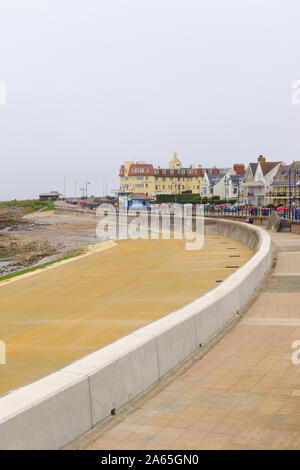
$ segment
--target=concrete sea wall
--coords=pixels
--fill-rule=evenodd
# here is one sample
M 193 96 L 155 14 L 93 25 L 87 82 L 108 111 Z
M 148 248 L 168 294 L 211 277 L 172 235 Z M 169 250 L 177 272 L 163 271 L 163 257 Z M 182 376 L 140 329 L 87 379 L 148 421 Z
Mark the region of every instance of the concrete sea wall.
M 257 227 L 227 220 L 208 219 L 205 224 L 205 232 L 216 233 L 238 240 L 253 249 L 255 253 L 248 262 L 214 289 L 182 308 L 53 373 L 33 383 L 20 388 L 0 398 L 0 449 L 56 449 L 62 447 L 81 435 L 122 407 L 145 391 L 211 339 L 236 317 L 237 313 L 245 306 L 268 272 L 272 263 L 272 246 L 270 237 L 266 231 Z

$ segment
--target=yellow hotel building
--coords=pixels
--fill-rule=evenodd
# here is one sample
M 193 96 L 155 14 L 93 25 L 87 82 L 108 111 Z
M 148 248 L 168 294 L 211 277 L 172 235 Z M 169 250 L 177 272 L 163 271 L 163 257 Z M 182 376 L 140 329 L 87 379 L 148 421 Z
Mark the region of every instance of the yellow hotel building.
M 187 191 L 196 194 L 200 194 L 204 172 L 201 165 L 192 165 L 188 168 L 183 168 L 181 162 L 178 158 L 175 152 L 168 168 L 154 168 L 152 164 L 148 164 L 142 160 L 135 163 L 130 161 L 126 162 L 121 166 L 119 175 L 120 177 L 120 191 L 125 192 L 143 194 L 146 196 L 152 197 L 158 194 L 180 194 Z

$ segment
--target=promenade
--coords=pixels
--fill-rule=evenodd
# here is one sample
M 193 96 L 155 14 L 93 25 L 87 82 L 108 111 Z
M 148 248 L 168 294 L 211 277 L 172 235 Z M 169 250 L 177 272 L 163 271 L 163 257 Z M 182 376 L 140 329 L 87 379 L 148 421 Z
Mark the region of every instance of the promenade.
M 300 338 L 300 237 L 293 233 L 271 233 L 278 259 L 275 269 L 260 294 L 247 312 L 234 327 L 209 349 L 206 355 L 185 368 L 180 369 L 172 377 L 158 384 L 143 397 L 137 399 L 107 421 L 101 424 L 67 448 L 81 449 L 300 449 L 300 366 L 292 363 L 292 343 Z
M 0 376 L 0 395 L 44 376 L 172 312 L 197 298 L 218 285 L 215 280 L 224 279 L 241 266 L 251 257 L 252 253 L 248 247 L 234 240 L 222 236 L 206 235 L 203 249 L 199 251 L 186 251 L 184 240 L 120 240 L 114 246 L 101 244 L 86 255 L 53 265 L 48 269 L 43 269 L 0 283 L 0 316 L 1 340 L 5 341 L 7 350 L 7 362 Z M 233 249 L 237 258 L 230 258 L 228 248 Z M 212 252 L 215 256 L 212 262 Z

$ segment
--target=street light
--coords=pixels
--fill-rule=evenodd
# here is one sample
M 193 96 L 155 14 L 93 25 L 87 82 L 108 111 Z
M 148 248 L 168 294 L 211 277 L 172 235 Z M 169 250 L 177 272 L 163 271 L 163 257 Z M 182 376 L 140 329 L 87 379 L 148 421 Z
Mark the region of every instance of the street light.
M 77 196 L 77 179 L 80 177 L 75 176 L 75 180 L 74 195 L 76 199 Z
M 64 177 L 64 199 L 66 199 L 66 180 L 70 178 L 68 177 Z
M 211 185 L 212 186 L 210 186 L 212 198 L 212 202 L 213 204 L 214 194 L 214 186 L 213 181 Z
M 225 201 L 227 204 L 227 188 L 229 184 L 229 180 L 230 180 L 229 176 L 225 176 L 224 180 L 225 188 Z
M 82 191 L 82 195 L 81 198 L 84 199 L 84 187 L 78 189 L 81 191 Z
M 91 183 L 87 181 L 86 182 L 86 186 L 85 184 L 86 192 L 86 198 L 87 200 L 88 196 L 87 193 L 88 195 L 87 191 L 88 185 Z
M 292 183 L 291 179 L 292 171 L 294 171 L 294 182 L 293 203 L 293 207 L 295 207 L 296 195 L 296 176 L 300 173 L 297 169 L 293 170 L 290 167 L 288 172 L 289 178 L 289 207 L 291 210 L 292 206 Z
M 293 202 L 293 206 L 295 209 L 296 205 L 296 189 L 297 183 L 296 178 L 298 174 L 299 176 L 300 172 L 299 171 L 295 169 L 294 172 L 294 187 Z

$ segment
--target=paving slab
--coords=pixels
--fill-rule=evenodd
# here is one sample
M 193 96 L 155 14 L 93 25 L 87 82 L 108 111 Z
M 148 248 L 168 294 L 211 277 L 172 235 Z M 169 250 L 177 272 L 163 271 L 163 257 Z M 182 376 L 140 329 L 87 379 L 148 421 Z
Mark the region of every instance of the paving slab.
M 271 277 L 263 291 L 237 325 L 209 350 L 207 354 L 163 387 L 158 386 L 142 399 L 135 401 L 106 423 L 99 425 L 86 435 L 67 448 L 87 449 L 271 449 L 300 449 L 300 366 L 292 362 L 293 342 L 300 339 L 300 276 L 279 276 Z M 275 246 L 283 246 L 291 241 L 300 243 L 300 239 L 289 233 L 277 233 L 272 235 Z M 291 266 L 290 252 L 281 250 L 279 270 L 287 270 L 286 266 Z

